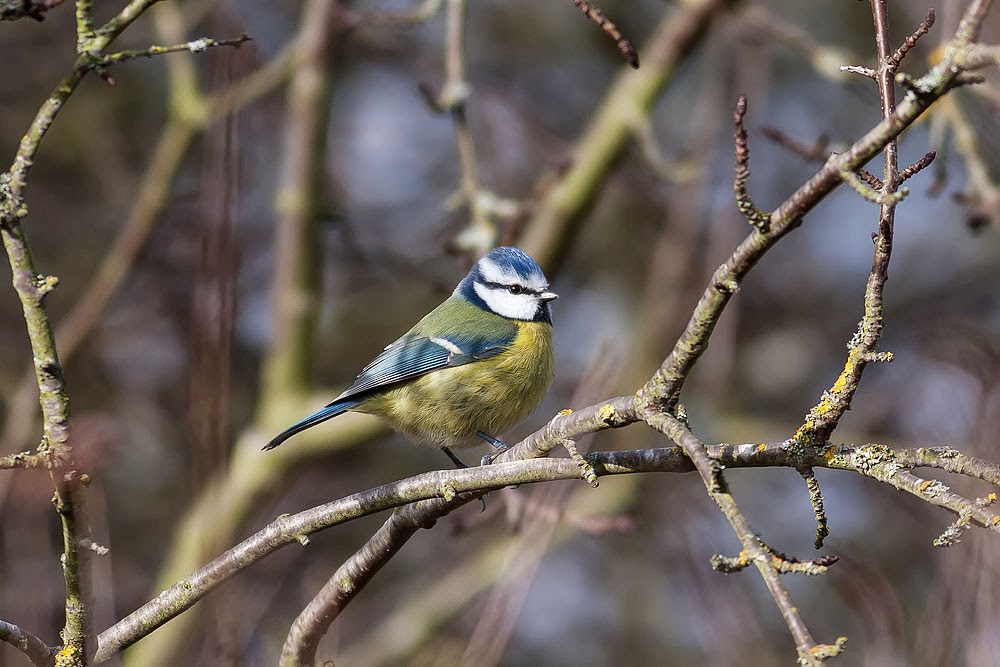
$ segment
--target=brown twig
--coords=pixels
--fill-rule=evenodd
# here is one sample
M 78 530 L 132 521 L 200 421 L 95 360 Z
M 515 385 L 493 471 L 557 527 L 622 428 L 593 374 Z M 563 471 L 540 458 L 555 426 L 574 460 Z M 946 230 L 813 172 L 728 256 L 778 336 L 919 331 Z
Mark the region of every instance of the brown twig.
M 683 57 L 693 49 L 708 26 L 726 14 L 723 9 L 731 4 L 731 0 L 694 0 L 683 5 L 670 6 L 643 48 L 643 67 L 638 70 L 624 69 L 614 80 L 575 146 L 570 166 L 560 172 L 535 206 L 517 244 L 534 258 L 551 275 L 565 255 L 578 227 L 611 174 L 617 157 L 624 151 L 633 135 L 637 120 L 649 115 L 654 102 L 671 79 Z
M 62 4 L 66 0 L 0 0 L 0 21 L 12 21 L 24 18 L 31 18 L 38 21 L 43 21 L 47 11 Z
M 757 537 L 729 491 L 718 463 L 709 457 L 706 447 L 679 420 L 653 407 L 648 407 L 640 413 L 646 422 L 682 447 L 685 453 L 692 461 L 708 492 L 729 522 L 741 544 L 747 560 L 755 565 L 773 598 L 794 639 L 800 664 L 807 665 L 818 665 L 824 658 L 837 655 L 846 639 L 840 637 L 834 645 L 817 644 L 810 633 L 780 576 L 781 572 L 774 562 L 769 551 Z
M 934 24 L 936 16 L 934 11 L 931 7 L 927 12 L 925 17 L 918 26 L 891 55 L 886 56 L 886 63 L 890 69 L 894 72 L 898 69 L 902 61 L 910 50 L 914 47 L 919 39 L 928 33 L 930 29 Z
M 899 180 L 897 143 L 894 138 L 885 144 L 883 155 L 882 189 L 877 193 L 880 210 L 873 262 L 864 296 L 865 312 L 857 332 L 850 342 L 848 359 L 842 372 L 835 382 L 810 411 L 803 425 L 794 436 L 796 440 L 803 443 L 819 444 L 825 443 L 843 415 L 849 408 L 866 366 L 874 359 L 883 328 L 883 293 L 892 251 L 895 207 L 899 200 L 897 193 Z M 898 112 L 895 101 L 894 79 L 899 62 L 892 61 L 886 4 L 884 0 L 871 0 L 879 64 L 878 81 L 883 118 L 892 119 Z
M 746 95 L 740 95 L 733 114 L 734 134 L 734 157 L 735 173 L 733 186 L 738 210 L 745 219 L 754 229 L 763 234 L 767 232 L 767 227 L 770 220 L 770 216 L 756 207 L 749 194 L 747 183 L 750 175 L 749 160 L 749 150 L 746 130 L 743 121 L 748 109 Z
M 635 49 L 631 42 L 624 36 L 613 22 L 605 16 L 601 9 L 587 0 L 573 0 L 574 5 L 581 10 L 588 19 L 597 25 L 610 37 L 614 40 L 622 56 L 633 69 L 639 69 L 639 60 Z
M 900 184 L 911 178 L 930 165 L 936 157 L 936 151 L 931 150 L 927 152 L 918 160 L 898 173 L 898 180 Z

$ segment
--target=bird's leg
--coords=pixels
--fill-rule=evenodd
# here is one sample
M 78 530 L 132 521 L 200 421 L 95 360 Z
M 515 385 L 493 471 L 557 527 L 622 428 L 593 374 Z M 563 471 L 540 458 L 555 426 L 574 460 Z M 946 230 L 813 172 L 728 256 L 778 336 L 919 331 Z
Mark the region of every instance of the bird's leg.
M 458 469 L 465 469 L 470 467 L 466 464 L 459 458 L 447 447 L 441 447 L 442 451 L 446 454 L 456 467 Z
M 500 440 L 489 435 L 481 431 L 477 431 L 476 435 L 484 440 L 494 447 L 496 451 L 493 454 L 484 456 L 481 461 L 481 465 L 488 465 L 492 463 L 496 457 L 505 452 L 509 449 L 509 445 Z

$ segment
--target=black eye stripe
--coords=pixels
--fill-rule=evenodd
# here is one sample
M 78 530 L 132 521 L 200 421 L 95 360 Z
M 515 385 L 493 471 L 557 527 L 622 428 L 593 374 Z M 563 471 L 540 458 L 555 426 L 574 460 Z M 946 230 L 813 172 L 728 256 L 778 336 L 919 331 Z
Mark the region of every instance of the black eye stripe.
M 511 287 L 519 288 L 523 294 L 531 294 L 536 296 L 541 294 L 541 290 L 534 290 L 523 285 L 515 284 L 506 284 L 484 280 L 478 281 L 485 286 L 494 289 L 498 289 L 506 291 L 510 291 Z

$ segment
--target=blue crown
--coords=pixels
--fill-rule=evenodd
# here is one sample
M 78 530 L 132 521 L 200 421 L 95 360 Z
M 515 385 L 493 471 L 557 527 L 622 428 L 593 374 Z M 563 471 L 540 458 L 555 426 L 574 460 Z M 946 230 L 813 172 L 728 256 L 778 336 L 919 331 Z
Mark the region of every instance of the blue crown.
M 509 246 L 502 246 L 492 250 L 483 258 L 487 258 L 504 268 L 509 268 L 515 271 L 522 279 L 527 280 L 542 274 L 542 270 L 536 262 L 527 254 L 518 248 Z

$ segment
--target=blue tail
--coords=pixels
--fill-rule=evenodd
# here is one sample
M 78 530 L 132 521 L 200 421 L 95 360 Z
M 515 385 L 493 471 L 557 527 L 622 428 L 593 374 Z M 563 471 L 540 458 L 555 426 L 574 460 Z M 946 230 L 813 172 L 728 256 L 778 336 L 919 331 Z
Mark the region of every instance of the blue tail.
M 276 448 L 289 438 L 300 432 L 343 413 L 357 406 L 363 400 L 355 397 L 334 402 L 289 427 L 270 440 L 261 450 L 270 450 Z

